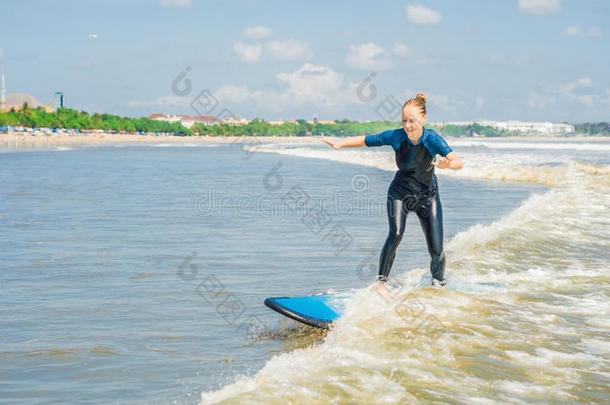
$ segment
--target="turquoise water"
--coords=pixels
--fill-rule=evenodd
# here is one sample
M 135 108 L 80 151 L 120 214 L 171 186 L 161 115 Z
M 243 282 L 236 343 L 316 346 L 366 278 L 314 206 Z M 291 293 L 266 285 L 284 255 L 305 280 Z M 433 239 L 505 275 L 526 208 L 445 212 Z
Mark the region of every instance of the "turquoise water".
M 263 306 L 264 297 L 364 288 L 375 277 L 369 264 L 375 264 L 386 234 L 385 193 L 394 173 L 353 160 L 344 162 L 302 156 L 260 151 L 250 154 L 235 144 L 209 147 L 113 147 L 52 151 L 21 151 L 0 153 L 0 327 L 0 403 L 199 403 L 204 393 L 225 387 L 221 399 L 238 404 L 247 381 L 275 356 L 296 349 L 307 352 L 309 345 L 328 344 L 319 332 L 294 326 Z M 531 196 L 549 192 L 546 184 L 440 176 L 446 240 L 456 240 L 456 234 L 503 219 Z M 411 215 L 392 275 L 426 267 L 428 258 L 419 222 Z M 319 231 L 302 221 L 303 211 L 281 205 L 295 189 L 308 194 L 308 208 L 321 199 L 328 202 L 326 227 Z M 607 155 L 603 152 L 576 152 L 575 158 L 604 162 Z M 462 151 L 480 157 L 479 146 L 464 145 Z M 342 229 L 343 239 L 326 235 L 330 229 Z M 549 162 L 546 167 L 564 167 L 562 162 Z M 309 147 L 315 153 L 327 152 L 316 146 Z M 311 402 L 325 402 L 324 397 L 315 397 Z M 269 401 L 248 397 L 252 403 Z M 204 403 L 217 401 L 204 396 Z M 244 386 L 232 393 L 235 384 Z

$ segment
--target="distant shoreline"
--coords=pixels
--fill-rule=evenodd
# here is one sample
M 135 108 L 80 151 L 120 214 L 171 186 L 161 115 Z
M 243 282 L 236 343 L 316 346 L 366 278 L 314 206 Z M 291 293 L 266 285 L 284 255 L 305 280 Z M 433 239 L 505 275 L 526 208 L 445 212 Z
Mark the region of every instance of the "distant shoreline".
M 320 143 L 320 136 L 258 136 L 254 137 L 232 136 L 181 136 L 165 135 L 161 136 L 149 135 L 137 135 L 102 133 L 63 134 L 29 133 L 22 133 L 10 132 L 0 134 L 0 149 L 47 149 L 60 147 L 83 146 L 87 147 L 111 145 L 165 144 L 209 144 L 230 143 L 243 141 L 250 142 L 273 143 Z M 534 135 L 530 136 L 490 137 L 446 137 L 450 140 L 471 141 L 500 142 L 504 141 L 563 142 L 591 142 L 610 141 L 610 137 L 604 136 L 587 136 L 557 137 Z

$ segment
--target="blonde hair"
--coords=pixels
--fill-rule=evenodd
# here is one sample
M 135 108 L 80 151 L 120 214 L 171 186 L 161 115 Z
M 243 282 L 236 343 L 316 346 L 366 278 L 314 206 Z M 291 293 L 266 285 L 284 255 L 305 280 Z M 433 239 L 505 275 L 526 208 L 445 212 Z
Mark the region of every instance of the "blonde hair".
M 402 108 L 404 109 L 407 105 L 413 105 L 419 109 L 422 115 L 426 115 L 426 104 L 425 106 L 426 99 L 426 95 L 423 93 L 417 93 L 414 98 L 409 99 L 404 103 Z

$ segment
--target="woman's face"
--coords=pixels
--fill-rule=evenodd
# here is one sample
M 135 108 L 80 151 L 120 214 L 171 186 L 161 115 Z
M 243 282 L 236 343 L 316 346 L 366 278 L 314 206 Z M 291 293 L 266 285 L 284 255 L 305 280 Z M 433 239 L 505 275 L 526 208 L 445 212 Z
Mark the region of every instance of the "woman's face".
M 426 116 L 421 114 L 420 110 L 416 106 L 408 105 L 402 110 L 402 126 L 405 131 L 410 135 L 419 136 L 426 121 Z

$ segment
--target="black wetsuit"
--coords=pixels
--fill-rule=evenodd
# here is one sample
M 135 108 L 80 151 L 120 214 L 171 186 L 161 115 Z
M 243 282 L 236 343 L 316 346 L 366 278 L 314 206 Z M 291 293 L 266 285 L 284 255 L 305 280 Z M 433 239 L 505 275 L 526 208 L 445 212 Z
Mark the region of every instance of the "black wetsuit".
M 413 144 L 402 128 L 364 137 L 367 147 L 389 145 L 394 149 L 398 170 L 388 190 L 387 205 L 387 210 L 389 225 L 389 232 L 380 256 L 379 267 L 379 276 L 380 281 L 386 281 L 392 266 L 398 246 L 404 234 L 406 218 L 409 211 L 414 211 L 418 217 L 426 238 L 428 250 L 431 257 L 430 270 L 433 278 L 445 284 L 445 256 L 443 250 L 443 227 L 442 208 L 439 195 L 437 180 L 434 171 L 433 159 L 438 154 L 445 156 L 452 151 L 443 138 L 433 130 L 424 128 L 422 136 L 417 144 Z

